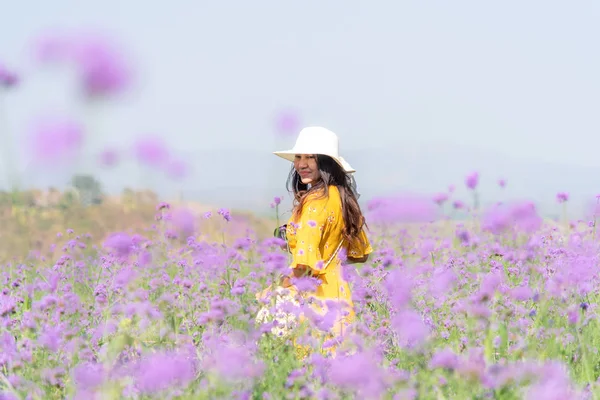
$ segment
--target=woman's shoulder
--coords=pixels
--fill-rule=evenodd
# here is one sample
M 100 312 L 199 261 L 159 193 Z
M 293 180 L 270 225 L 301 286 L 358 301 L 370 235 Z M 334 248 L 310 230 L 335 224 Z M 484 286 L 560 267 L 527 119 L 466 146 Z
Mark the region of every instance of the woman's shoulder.
M 325 209 L 331 212 L 335 212 L 341 210 L 342 204 L 340 193 L 338 187 L 334 185 L 330 185 L 326 195 L 323 189 L 316 193 L 313 193 L 311 197 L 307 202 L 316 207 L 319 208 Z
M 308 193 L 306 197 L 305 201 L 309 201 L 313 202 L 316 201 L 325 203 L 333 200 L 335 202 L 341 202 L 341 198 L 339 190 L 337 186 L 333 185 L 329 185 L 327 193 L 322 188 Z
M 304 199 L 303 203 L 305 207 L 309 207 L 317 209 L 322 209 L 333 210 L 341 207 L 341 200 L 340 193 L 337 187 L 333 185 L 329 185 L 327 193 L 322 189 L 317 190 L 307 193 Z

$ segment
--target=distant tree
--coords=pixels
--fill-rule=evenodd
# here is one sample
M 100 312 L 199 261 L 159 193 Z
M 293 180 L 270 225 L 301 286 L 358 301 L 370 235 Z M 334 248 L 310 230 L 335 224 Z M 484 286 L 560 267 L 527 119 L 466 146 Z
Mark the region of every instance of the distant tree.
M 73 176 L 71 183 L 73 187 L 77 190 L 81 204 L 84 206 L 88 206 L 94 204 L 101 204 L 103 199 L 103 195 L 101 186 L 100 182 L 91 175 L 77 175 Z

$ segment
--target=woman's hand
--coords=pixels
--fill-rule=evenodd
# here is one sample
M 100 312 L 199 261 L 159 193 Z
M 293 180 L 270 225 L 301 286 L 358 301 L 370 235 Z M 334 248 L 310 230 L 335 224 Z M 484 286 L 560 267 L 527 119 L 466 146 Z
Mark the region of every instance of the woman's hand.
M 300 278 L 308 276 L 310 271 L 310 267 L 303 265 L 299 264 L 294 268 L 292 270 L 292 275 L 288 276 L 281 277 L 280 284 L 283 288 L 287 288 L 293 286 L 291 279 L 294 278 Z
M 285 276 L 281 279 L 280 284 L 283 288 L 288 288 L 294 285 L 291 283 L 291 279 L 289 276 Z

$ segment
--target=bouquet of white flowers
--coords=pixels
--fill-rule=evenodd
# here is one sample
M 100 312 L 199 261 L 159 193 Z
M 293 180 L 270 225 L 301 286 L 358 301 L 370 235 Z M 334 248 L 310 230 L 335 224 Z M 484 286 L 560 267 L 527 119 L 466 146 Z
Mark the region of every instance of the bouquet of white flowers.
M 263 306 L 258 312 L 255 321 L 258 325 L 274 322 L 274 326 L 270 330 L 273 335 L 277 337 L 287 337 L 298 325 L 298 318 L 293 309 L 300 306 L 295 296 L 296 292 L 290 288 L 276 287 L 274 290 L 269 287 L 255 296 L 259 299 L 270 298 L 270 304 Z

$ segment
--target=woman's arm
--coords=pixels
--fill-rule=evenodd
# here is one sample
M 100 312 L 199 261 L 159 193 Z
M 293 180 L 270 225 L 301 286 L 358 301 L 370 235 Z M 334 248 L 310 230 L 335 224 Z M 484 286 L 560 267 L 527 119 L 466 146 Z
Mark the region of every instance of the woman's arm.
M 300 278 L 308 276 L 310 272 L 310 267 L 309 267 L 305 265 L 299 264 L 294 268 L 293 267 L 292 272 L 289 276 L 285 276 L 281 279 L 280 283 L 282 287 L 286 288 L 292 286 L 291 279 L 294 278 Z

